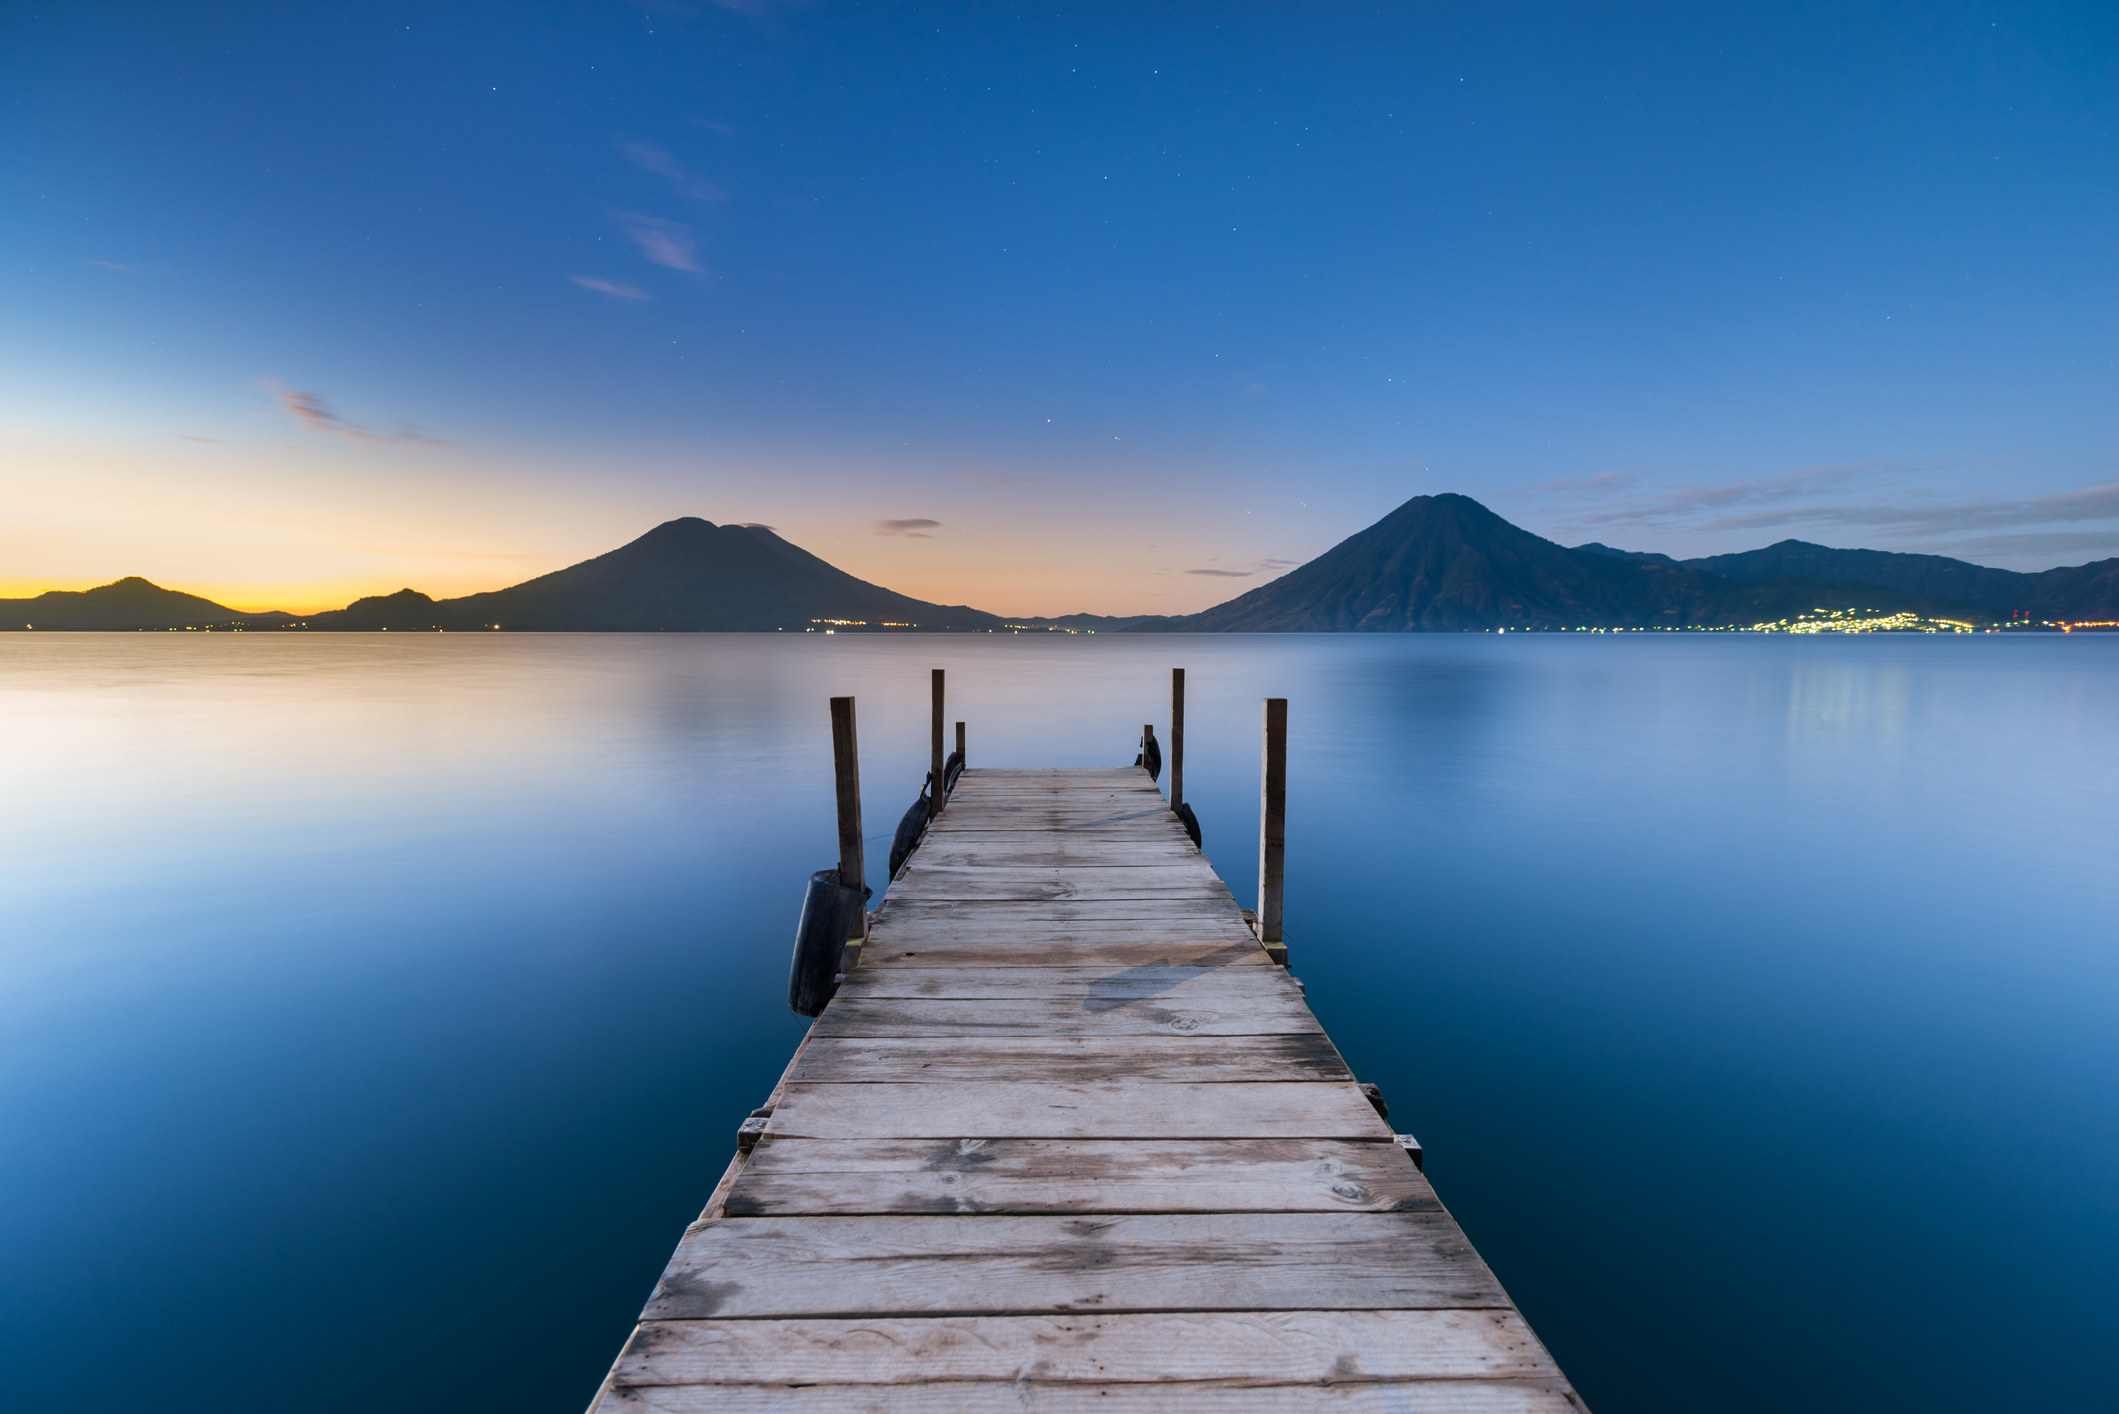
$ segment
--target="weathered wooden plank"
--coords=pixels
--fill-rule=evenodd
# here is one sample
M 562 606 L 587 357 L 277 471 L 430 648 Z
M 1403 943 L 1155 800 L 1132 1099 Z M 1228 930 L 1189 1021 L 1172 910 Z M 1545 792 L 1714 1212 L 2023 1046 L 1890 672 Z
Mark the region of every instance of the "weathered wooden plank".
M 966 900 L 890 898 L 878 906 L 882 910 L 895 910 L 909 917 L 936 917 L 969 912 L 1004 917 L 1014 912 L 1027 919 L 1042 918 L 1066 921 L 1098 917 L 1127 918 L 1221 916 L 1233 912 L 1240 916 L 1240 908 L 1231 895 L 1225 905 L 1220 895 L 1211 895 L 1206 899 L 1174 895 L 1159 899 L 1123 899 L 1104 901 L 1045 900 Z
M 1093 802 L 1120 801 L 1152 801 L 1161 799 L 1159 790 L 1143 774 L 1130 780 L 1112 778 L 1089 782 L 1046 782 L 972 783 L 968 790 L 962 782 L 952 799 L 988 808 L 1009 804 L 1053 803 L 1070 806 Z
M 847 976 L 838 997 L 960 999 L 1042 999 L 1080 1004 L 1100 1011 L 1155 998 L 1187 1000 L 1233 995 L 1300 996 L 1285 971 L 1264 962 L 1261 947 L 1241 943 L 1242 955 L 1224 958 L 1219 949 L 1205 954 L 1212 964 L 1178 962 L 1173 956 L 1128 969 L 1073 966 L 864 967 Z
M 696 1225 L 688 1231 L 643 1314 L 644 1320 L 789 1316 L 859 1317 L 898 1314 L 1033 1314 L 1078 1311 L 1501 1308 L 1508 1304 L 1493 1277 L 1447 1214 L 1438 1213 L 1251 1213 L 1051 1216 L 746 1218 Z
M 1091 779 L 1103 777 L 1148 779 L 1141 767 L 1125 763 L 1112 764 L 1093 764 L 1082 766 L 1060 766 L 1056 765 L 1004 767 L 986 766 L 966 769 L 964 777 L 982 782 L 1048 778 L 1067 779 Z
M 1014 801 L 1043 798 L 1071 801 L 1113 798 L 1160 798 L 1159 788 L 1142 772 L 1129 777 L 1100 775 L 1089 779 L 1065 779 L 1035 780 L 1026 778 L 1009 781 L 961 781 L 955 799 L 983 803 Z
M 896 1386 L 671 1385 L 618 1387 L 599 1398 L 595 1409 L 653 1414 L 821 1414 L 960 1414 L 964 1411 L 1022 1411 L 1026 1414 L 1196 1414 L 1518 1414 L 1581 1414 L 1584 1408 L 1562 1381 L 1443 1380 L 1310 1385 L 1200 1383 L 1062 1384 L 967 1382 Z
M 622 1355 L 612 1376 L 615 1386 L 686 1384 L 898 1384 L 982 1380 L 1049 1384 L 1157 1381 L 1286 1384 L 1421 1379 L 1554 1379 L 1559 1372 L 1520 1316 L 1512 1311 L 1403 1310 L 1147 1313 L 1119 1315 L 657 1322 L 644 1326 Z
M 903 968 L 1041 966 L 1062 963 L 1117 969 L 1160 965 L 1182 957 L 1188 945 L 1160 932 L 1143 936 L 1101 932 L 1024 937 L 1015 935 L 961 934 L 950 937 L 909 937 L 894 933 L 864 950 L 877 965 Z M 1261 947 L 1245 935 L 1200 931 L 1189 944 L 1200 949 L 1238 947 L 1258 949 L 1261 962 L 1269 960 Z
M 792 1081 L 809 1084 L 903 1083 L 976 1087 L 1005 1076 L 1013 1081 L 1084 1083 L 1122 1081 L 1204 1083 L 1252 1083 L 1267 1079 L 1321 1082 L 1353 1079 L 1339 1053 L 1321 1031 L 1313 1033 L 1211 1038 L 1127 1036 L 1065 1037 L 973 1036 L 950 1038 L 818 1037 L 806 1050 Z
M 1239 916 L 1226 917 L 1059 920 L 1043 923 L 1007 919 L 983 920 L 968 917 L 909 925 L 898 923 L 889 924 L 889 931 L 902 937 L 908 947 L 926 938 L 935 941 L 975 941 L 981 939 L 1028 945 L 1064 942 L 1069 940 L 1154 943 L 1160 942 L 1173 947 L 1202 949 L 1257 941 Z
M 886 1036 L 927 1037 L 990 1034 L 1065 1036 L 1222 1036 L 1292 1034 L 1323 1030 L 1298 997 L 1231 997 L 1202 1002 L 1154 999 L 1102 1009 L 1047 999 L 980 1000 L 842 997 L 832 1001 L 810 1030 L 814 1036 Z
M 766 1134 L 831 1139 L 992 1137 L 1045 1138 L 1388 1138 L 1392 1132 L 1352 1081 L 1273 1080 L 1256 1082 L 1099 1080 L 1076 1082 L 1010 1077 L 973 1085 L 939 1085 L 904 1082 L 825 1083 L 794 1081 L 787 1086 L 767 1125 Z
M 959 799 L 956 806 L 966 816 L 991 821 L 1010 829 L 1053 828 L 1085 830 L 1156 820 L 1168 814 L 1167 803 L 1156 791 L 1079 794 L 1045 796 L 1024 795 L 1013 799 L 989 797 L 973 800 Z
M 1014 809 L 967 805 L 952 807 L 962 813 L 951 825 L 951 835 L 1007 835 L 1027 837 L 1053 837 L 1075 841 L 1122 841 L 1128 839 L 1168 839 L 1172 825 L 1182 828 L 1164 803 L 1123 803 L 1130 807 L 1116 812 L 1102 806 L 1087 816 L 1053 807 L 1050 813 L 1065 817 L 1056 824 L 1052 818 L 1039 818 L 1045 807 Z
M 917 874 L 909 870 L 890 886 L 894 900 L 1033 903 L 1155 901 L 1198 901 L 1234 905 L 1235 901 L 1222 885 L 1154 878 L 1155 869 L 1107 870 L 1112 875 L 1133 875 L 1137 878 L 1054 878 L 1031 872 L 1011 879 L 1003 874 Z
M 1196 865 L 1199 855 L 1185 838 L 1116 840 L 1092 837 L 1038 836 L 1026 839 L 966 833 L 931 837 L 915 857 L 919 868 L 942 866 L 990 869 L 1133 868 Z
M 1067 838 L 1085 840 L 1102 839 L 1165 838 L 1172 825 L 1181 830 L 1164 805 L 1147 806 L 1115 801 L 1084 810 L 1038 807 L 1017 810 L 963 807 L 963 817 L 951 823 L 951 835 L 967 836 L 988 831 L 1014 833 L 1026 829 Z
M 1013 911 L 1005 900 L 993 902 L 997 913 L 990 917 L 975 908 L 965 907 L 953 915 L 924 918 L 885 914 L 877 923 L 900 931 L 915 930 L 918 935 L 951 936 L 977 932 L 1006 937 L 1125 936 L 1188 939 L 1211 936 L 1255 937 L 1237 909 L 1225 907 L 1225 901 L 1202 897 L 1193 901 L 1199 906 L 1188 915 L 1173 915 L 1167 908 L 1144 916 L 1040 919 Z M 1152 905 L 1158 900 L 1141 900 Z
M 1146 898 L 1179 899 L 1197 897 L 1234 900 L 1223 883 L 1206 871 L 1187 867 L 1143 866 L 1005 869 L 923 864 L 916 859 L 891 886 L 892 897 L 901 900 L 939 899 L 1049 901 L 1083 901 Z
M 1202 868 L 1198 855 L 1187 857 L 1173 850 L 1168 858 L 1157 860 L 1118 857 L 1102 861 L 1076 860 L 1061 864 L 1043 864 L 1021 857 L 980 864 L 943 861 L 921 850 L 906 868 L 906 877 L 959 878 L 982 881 L 996 876 L 1013 875 L 1046 883 L 1092 884 L 1098 882 L 1122 882 L 1135 887 L 1145 880 L 1158 880 L 1173 885 L 1210 885 L 1227 890 L 1210 869 Z M 1053 846 L 1056 851 L 1066 847 L 1062 840 Z
M 991 900 L 983 902 L 902 898 L 893 892 L 880 908 L 879 926 L 935 921 L 953 917 L 973 919 L 982 926 L 1004 927 L 1010 924 L 1059 924 L 1090 921 L 1189 920 L 1236 920 L 1241 927 L 1241 910 L 1231 895 L 1174 896 L 1092 901 L 1023 901 Z
M 760 1142 L 724 1206 L 728 1216 L 862 1215 L 875 1214 L 1312 1211 L 1436 1211 L 1440 1206 L 1424 1177 L 1394 1142 L 1333 1140 L 1022 1140 L 982 1139 L 833 1141 L 768 1137 Z
M 1230 901 L 1203 896 L 1187 901 L 1194 906 L 1182 912 L 1159 906 L 1171 900 L 1146 899 L 1134 901 L 1147 905 L 1134 916 L 1036 918 L 1014 901 L 990 900 L 991 913 L 960 900 L 953 914 L 917 918 L 902 910 L 887 911 L 877 922 L 881 926 L 942 934 L 979 930 L 998 935 L 1062 935 L 1078 932 L 1094 935 L 1131 934 L 1146 937 L 1161 934 L 1181 938 L 1240 929 L 1244 936 L 1253 936 L 1240 911 L 1227 905 Z M 1122 901 L 1105 901 L 1100 911 L 1123 915 Z

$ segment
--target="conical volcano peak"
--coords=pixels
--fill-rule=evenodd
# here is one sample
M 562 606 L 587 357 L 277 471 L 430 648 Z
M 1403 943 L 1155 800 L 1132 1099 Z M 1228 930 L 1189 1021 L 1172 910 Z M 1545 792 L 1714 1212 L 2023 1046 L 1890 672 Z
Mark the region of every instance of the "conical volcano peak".
M 1279 579 L 1172 626 L 1191 631 L 1475 631 L 1495 628 L 1556 629 L 1589 627 L 1670 628 L 1758 623 L 1813 608 L 1820 583 L 1739 584 L 1702 570 L 1610 553 L 1571 550 L 1514 525 L 1469 496 L 1443 493 L 1413 497 L 1372 525 Z M 1832 585 L 1836 603 L 1902 607 L 1906 596 L 1858 585 Z
M 633 541 L 588 560 L 505 589 L 443 602 L 439 607 L 445 623 L 568 631 L 807 631 L 824 624 L 963 629 L 997 629 L 1000 619 L 974 610 L 926 603 L 862 580 L 789 543 L 763 525 L 716 524 L 694 515 L 662 522 Z

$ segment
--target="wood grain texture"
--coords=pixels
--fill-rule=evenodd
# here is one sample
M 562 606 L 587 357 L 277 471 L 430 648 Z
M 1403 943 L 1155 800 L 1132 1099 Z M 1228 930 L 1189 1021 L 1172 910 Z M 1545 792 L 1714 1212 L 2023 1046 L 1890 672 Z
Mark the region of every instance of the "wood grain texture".
M 724 1207 L 729 1216 L 1004 1213 L 1319 1211 L 1439 1211 L 1440 1204 L 1425 1179 L 1397 1144 L 1335 1140 L 1169 1140 L 1155 1141 L 958 1139 L 838 1141 L 767 1138 L 757 1146 Z
M 1014 1079 L 950 1085 L 880 1082 L 849 1084 L 789 1083 L 765 1130 L 770 1135 L 839 1139 L 988 1137 L 1043 1138 L 1388 1138 L 1392 1132 L 1354 1083 L 1277 1080 L 1251 1083 L 1149 1081 L 1129 1079 L 1078 1082 Z
M 655 1322 L 644 1326 L 618 1363 L 613 1382 L 621 1387 L 665 1384 L 891 1384 L 971 1380 L 1105 1384 L 1118 1377 L 1129 1381 L 1298 1383 L 1426 1379 L 1552 1379 L 1559 1373 L 1521 1317 L 1511 1311 L 1402 1310 L 1150 1313 L 1122 1315 Z
M 1185 943 L 1204 948 L 1244 947 L 1258 951 L 1260 962 L 1270 965 L 1270 955 L 1247 934 L 1233 936 L 1227 931 L 1202 932 L 1190 939 L 1172 939 L 1159 932 L 1142 936 L 1127 934 L 1065 934 L 1045 937 L 931 936 L 908 938 L 899 933 L 865 947 L 863 965 L 912 969 L 1025 966 L 1044 968 L 1056 963 L 1096 967 L 1111 971 L 1151 967 L 1170 962 Z
M 1053 902 L 1090 902 L 1141 899 L 1233 899 L 1223 882 L 1204 871 L 1180 864 L 1103 867 L 1098 866 L 993 868 L 931 864 L 915 860 L 890 887 L 895 900 L 941 900 Z
M 634 1386 L 614 1388 L 599 1399 L 596 1408 L 654 1414 L 958 1414 L 1006 1410 L 1023 1414 L 1203 1414 L 1472 1414 L 1583 1414 L 1584 1408 L 1561 1381 L 1444 1380 L 1303 1385 L 1140 1383 L 1092 1385 L 980 1382 L 944 1382 L 913 1386 Z
M 1226 1036 L 1322 1033 L 1322 1029 L 1299 997 L 1216 998 L 1202 1001 L 1154 999 L 1100 1010 L 1053 999 L 968 1001 L 947 999 L 836 997 L 812 1027 L 811 1035 L 937 1037 L 991 1034 L 1062 1036 L 1112 1035 Z
M 984 927 L 1066 924 L 1100 921 L 1241 921 L 1244 911 L 1225 890 L 1222 896 L 1208 891 L 1184 894 L 1152 894 L 1119 898 L 1044 900 L 914 898 L 907 896 L 888 896 L 878 910 L 901 925 L 970 921 Z
M 1011 833 L 974 836 L 949 836 L 928 842 L 921 850 L 921 865 L 1005 869 L 1027 866 L 1041 868 L 1091 867 L 1104 868 L 1145 867 L 1181 867 L 1198 857 L 1182 834 L 1174 841 L 1163 838 L 1120 839 L 1100 836 L 1057 838 L 1047 834 L 1020 837 Z
M 1246 1213 L 1231 1214 L 735 1218 L 690 1228 L 645 1310 L 644 1319 L 1051 1313 L 1198 1310 L 1505 1308 L 1506 1297 L 1454 1223 L 1443 1213 Z
M 1042 999 L 1077 1002 L 1099 1010 L 1155 998 L 1192 1000 L 1227 995 L 1299 996 L 1287 973 L 1265 962 L 1262 948 L 1249 941 L 1226 948 L 1202 952 L 1167 949 L 1171 955 L 1130 968 L 1034 965 L 962 966 L 944 969 L 905 967 L 865 967 L 848 976 L 837 995 L 875 998 Z
M 952 920 L 974 922 L 980 926 L 1001 929 L 1014 925 L 1061 924 L 1094 921 L 1191 920 L 1234 921 L 1241 925 L 1242 909 L 1224 889 L 1222 894 L 1169 895 L 1103 900 L 956 900 L 892 897 L 878 910 L 888 922 L 901 926 Z
M 1249 1083 L 1265 1080 L 1350 1081 L 1354 1078 L 1328 1038 L 1321 1032 L 1224 1037 L 1098 1036 L 819 1037 L 811 1041 L 793 1078 L 795 1083 L 910 1083 L 959 1087 L 992 1084 L 996 1076 L 1072 1084 L 1132 1082 Z

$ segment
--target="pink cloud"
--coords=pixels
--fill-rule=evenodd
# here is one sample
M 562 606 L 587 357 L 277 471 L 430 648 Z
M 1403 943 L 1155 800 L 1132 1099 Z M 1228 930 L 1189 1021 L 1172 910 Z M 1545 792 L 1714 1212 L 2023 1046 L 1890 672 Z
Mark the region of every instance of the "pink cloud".
M 576 275 L 570 277 L 573 283 L 585 289 L 600 293 L 620 300 L 637 302 L 646 300 L 650 297 L 643 291 L 633 286 L 615 282 L 592 276 Z
M 362 443 L 393 445 L 445 445 L 441 440 L 403 426 L 394 434 L 378 433 L 348 421 L 335 412 L 321 395 L 290 388 L 271 379 L 258 379 L 259 384 L 272 394 L 279 408 L 309 430 Z
M 656 264 L 681 271 L 698 272 L 701 268 L 695 258 L 695 243 L 691 227 L 679 223 L 638 215 L 621 216 L 628 234 L 645 257 Z

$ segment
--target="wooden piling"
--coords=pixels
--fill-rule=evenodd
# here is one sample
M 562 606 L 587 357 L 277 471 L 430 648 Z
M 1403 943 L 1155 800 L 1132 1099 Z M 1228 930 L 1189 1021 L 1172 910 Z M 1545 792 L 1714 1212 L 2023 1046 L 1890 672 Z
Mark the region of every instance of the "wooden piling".
M 958 721 L 955 725 L 955 753 L 963 765 L 968 765 L 968 757 L 966 753 L 966 722 Z
M 865 888 L 865 862 L 859 785 L 855 699 L 849 696 L 830 699 L 839 846 L 840 884 L 858 890 Z M 866 933 L 864 925 L 856 930 L 856 939 Z
M 1184 715 L 1185 673 L 1183 668 L 1172 668 L 1169 781 L 1168 801 L 1173 811 L 1183 804 Z
M 939 814 L 943 805 L 945 756 L 944 747 L 945 691 L 945 671 L 937 667 L 931 671 L 931 754 L 929 819 Z
M 1262 800 L 1259 879 L 1259 900 L 1256 912 L 1257 935 L 1269 948 L 1283 944 L 1283 902 L 1285 859 L 1285 816 L 1287 699 L 1267 698 L 1264 702 L 1263 731 Z

